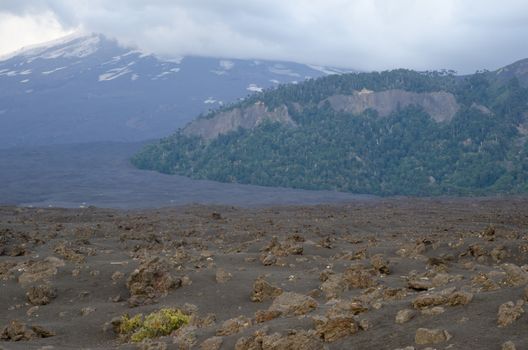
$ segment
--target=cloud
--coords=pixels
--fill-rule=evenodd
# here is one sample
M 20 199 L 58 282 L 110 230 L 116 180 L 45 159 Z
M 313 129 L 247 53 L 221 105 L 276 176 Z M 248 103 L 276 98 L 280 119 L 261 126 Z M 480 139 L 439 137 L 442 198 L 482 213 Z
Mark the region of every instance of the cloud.
M 524 0 L 504 0 L 500 2 L 492 0 L 323 0 L 222 0 L 89 0 L 3 0 L 0 4 L 0 15 L 21 18 L 54 18 L 63 32 L 77 28 L 92 32 L 101 32 L 124 43 L 135 45 L 145 50 L 168 56 L 197 55 L 224 57 L 290 60 L 299 62 L 338 66 L 367 70 L 377 70 L 401 67 L 420 69 L 452 68 L 466 73 L 484 68 L 493 69 L 528 56 L 528 48 L 523 43 L 528 34 L 528 3 Z M 4 50 L 5 43 L 0 43 L 0 50 Z
M 4 12 L 0 12 L 0 55 L 7 54 L 23 47 L 28 46 L 70 34 L 72 31 L 65 30 L 52 12 L 46 11 L 40 13 L 31 15 L 30 14 L 16 15 Z

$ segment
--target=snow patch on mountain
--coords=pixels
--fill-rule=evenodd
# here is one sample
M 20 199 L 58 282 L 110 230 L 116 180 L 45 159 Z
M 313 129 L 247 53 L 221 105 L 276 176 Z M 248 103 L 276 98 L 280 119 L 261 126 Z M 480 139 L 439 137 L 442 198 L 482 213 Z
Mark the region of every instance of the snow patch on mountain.
M 268 70 L 272 73 L 279 75 L 291 76 L 292 77 L 301 77 L 301 75 L 295 72 L 281 64 L 277 64 L 273 66 L 268 68 Z
M 165 71 L 157 75 L 153 80 L 156 80 L 167 76 L 178 72 L 182 69 L 178 68 L 173 68 L 168 71 Z
M 255 84 L 251 84 L 246 88 L 248 91 L 255 92 L 262 92 L 263 90 L 263 88 L 258 86 Z
M 40 74 L 47 75 L 48 75 L 56 72 L 67 68 L 67 66 L 61 66 L 63 67 L 59 67 L 48 71 L 44 71 Z
M 106 81 L 110 81 L 132 72 L 132 71 L 129 67 L 129 65 L 126 66 L 112 69 L 103 74 L 99 75 L 99 82 Z
M 54 59 L 62 57 L 65 58 L 83 58 L 93 54 L 99 49 L 100 37 L 96 35 L 85 37 L 80 37 L 79 39 L 65 43 L 61 46 L 57 47 L 58 46 L 52 47 L 44 46 L 36 49 L 27 51 L 23 55 L 30 58 L 27 61 L 28 64 L 37 59 Z
M 306 65 L 309 67 L 315 70 L 319 71 L 328 75 L 333 75 L 337 74 L 338 75 L 346 73 L 350 71 L 327 67 L 323 66 L 315 65 Z
M 17 71 L 13 71 L 5 70 L 4 71 L 3 73 L 0 73 L 0 76 L 4 76 L 13 77 L 17 75 Z

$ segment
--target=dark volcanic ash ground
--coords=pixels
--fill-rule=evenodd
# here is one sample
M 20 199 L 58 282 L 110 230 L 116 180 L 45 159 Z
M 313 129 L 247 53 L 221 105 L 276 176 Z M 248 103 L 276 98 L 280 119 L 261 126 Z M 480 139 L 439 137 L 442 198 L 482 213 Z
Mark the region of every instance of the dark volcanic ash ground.
M 0 208 L 0 347 L 6 349 L 70 349 L 74 348 L 171 349 L 423 349 L 502 349 L 528 349 L 526 302 L 528 295 L 528 200 L 524 198 L 497 199 L 380 200 L 339 205 L 248 209 L 220 206 L 192 206 L 155 210 L 125 211 L 106 209 L 40 209 L 5 207 Z M 143 343 L 130 343 L 113 330 L 122 315 L 148 314 L 163 308 L 178 308 L 190 317 L 190 323 L 169 335 Z

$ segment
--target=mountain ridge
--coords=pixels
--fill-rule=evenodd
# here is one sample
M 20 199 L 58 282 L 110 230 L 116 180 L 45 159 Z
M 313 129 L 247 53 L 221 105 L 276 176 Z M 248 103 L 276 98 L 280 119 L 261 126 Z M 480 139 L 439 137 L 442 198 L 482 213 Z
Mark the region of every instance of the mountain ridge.
M 100 34 L 93 33 L 71 35 L 51 42 L 23 49 L 0 59 L 0 147 L 5 147 L 67 143 L 110 141 L 132 142 L 163 137 L 170 131 L 182 126 L 197 115 L 225 104 L 231 103 L 250 94 L 284 83 L 290 83 L 327 74 L 324 68 L 286 62 L 197 57 L 187 57 L 167 59 L 122 45 Z

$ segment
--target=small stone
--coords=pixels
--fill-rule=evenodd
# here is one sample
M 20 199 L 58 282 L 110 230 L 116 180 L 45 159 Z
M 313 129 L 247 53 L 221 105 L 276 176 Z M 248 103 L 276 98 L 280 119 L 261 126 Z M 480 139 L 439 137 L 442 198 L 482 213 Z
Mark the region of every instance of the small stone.
M 30 317 L 34 316 L 39 310 L 40 309 L 39 306 L 34 306 L 30 308 L 29 308 L 26 313 L 27 316 Z
M 324 293 L 327 300 L 338 298 L 340 297 L 342 293 L 346 290 L 346 283 L 343 279 L 342 274 L 332 274 L 325 277 L 326 279 L 322 284 L 320 288 L 323 293 Z
M 395 318 L 395 322 L 398 324 L 403 324 L 409 321 L 413 318 L 415 317 L 415 311 L 411 309 L 405 309 L 398 311 L 398 312 Z
M 129 276 L 126 283 L 131 295 L 129 302 L 129 306 L 137 306 L 150 303 L 155 299 L 166 294 L 172 289 L 180 287 L 182 283 L 181 279 L 176 279 L 171 276 L 172 267 L 167 259 L 155 257 L 145 261 L 134 271 Z
M 428 308 L 421 310 L 422 314 L 430 316 L 435 316 L 441 314 L 442 314 L 445 312 L 445 308 L 441 306 L 434 306 L 436 307 Z
M 372 272 L 366 269 L 362 265 L 358 265 L 347 268 L 343 274 L 343 279 L 349 288 L 357 288 L 364 289 L 372 287 L 377 285 L 377 283 L 373 276 Z
M 278 296 L 273 302 L 268 311 L 278 311 L 285 315 L 302 315 L 307 313 L 317 308 L 318 304 L 313 298 L 308 296 L 296 293 L 290 292 L 285 292 Z
M 431 294 L 426 294 L 420 295 L 415 298 L 412 303 L 413 307 L 417 309 L 421 309 L 433 306 L 441 305 L 445 303 L 447 299 L 445 296 L 435 293 Z
M 510 301 L 501 305 L 500 306 L 498 311 L 497 318 L 498 327 L 505 327 L 510 325 L 519 318 L 521 317 L 524 312 L 523 305 L 524 307 L 524 300 L 518 300 L 516 304 Z
M 188 276 L 183 276 L 181 279 L 182 286 L 188 286 L 192 284 L 192 281 L 190 277 Z
M 220 269 L 217 269 L 215 278 L 217 283 L 225 283 L 232 279 L 232 274 L 226 271 L 222 268 L 218 268 Z
M 278 296 L 283 292 L 281 288 L 272 285 L 266 281 L 263 277 L 258 277 L 255 281 L 253 285 L 253 289 L 250 298 L 254 302 L 261 302 L 267 300 L 272 299 Z
M 80 314 L 83 316 L 86 316 L 90 314 L 95 312 L 96 310 L 95 308 L 89 307 L 85 307 L 80 310 Z
M 138 350 L 167 350 L 168 346 L 167 347 L 167 343 L 160 341 L 154 341 L 150 339 L 147 339 L 140 343 L 138 347 Z
M 279 317 L 282 313 L 279 311 L 262 310 L 258 310 L 255 314 L 255 320 L 257 323 L 261 323 L 266 322 Z
M 114 283 L 124 278 L 124 273 L 121 272 L 121 271 L 118 271 L 114 272 L 114 273 L 111 278 Z
M 474 295 L 472 293 L 461 291 L 456 291 L 449 295 L 447 299 L 447 304 L 451 306 L 462 305 L 466 305 L 470 303 L 473 299 Z
M 502 264 L 501 267 L 507 275 L 503 282 L 509 285 L 516 287 L 523 286 L 528 284 L 528 273 L 526 272 L 518 266 L 514 264 Z
M 322 339 L 326 342 L 332 342 L 355 333 L 358 331 L 358 325 L 352 316 L 342 315 L 338 315 L 330 317 L 324 317 L 318 316 L 313 318 L 315 326 L 316 331 Z
M 515 344 L 511 341 L 506 341 L 508 342 L 503 343 L 501 349 L 502 350 L 516 350 L 516 348 Z
M 452 337 L 446 330 L 436 329 L 419 328 L 416 332 L 415 337 L 415 342 L 420 345 L 438 344 L 450 340 Z
M 26 294 L 28 301 L 33 305 L 46 305 L 50 303 L 52 299 L 56 298 L 57 294 L 57 289 L 49 285 L 45 284 L 46 285 L 40 285 L 31 287 Z
M 271 253 L 265 253 L 267 254 L 262 254 L 260 258 L 261 263 L 265 266 L 270 266 L 276 263 L 277 259 L 277 257 Z
M 200 350 L 219 350 L 221 347 L 223 343 L 223 338 L 218 336 L 214 336 L 214 337 L 209 338 L 202 342 L 200 346 Z
M 372 256 L 370 260 L 372 267 L 380 273 L 385 274 L 390 274 L 389 262 L 386 260 L 382 254 L 377 254 L 373 256 Z
M 230 319 L 223 322 L 219 329 L 215 332 L 217 336 L 226 336 L 235 334 L 251 326 L 253 324 L 249 318 L 242 316 L 238 316 L 240 317 Z

